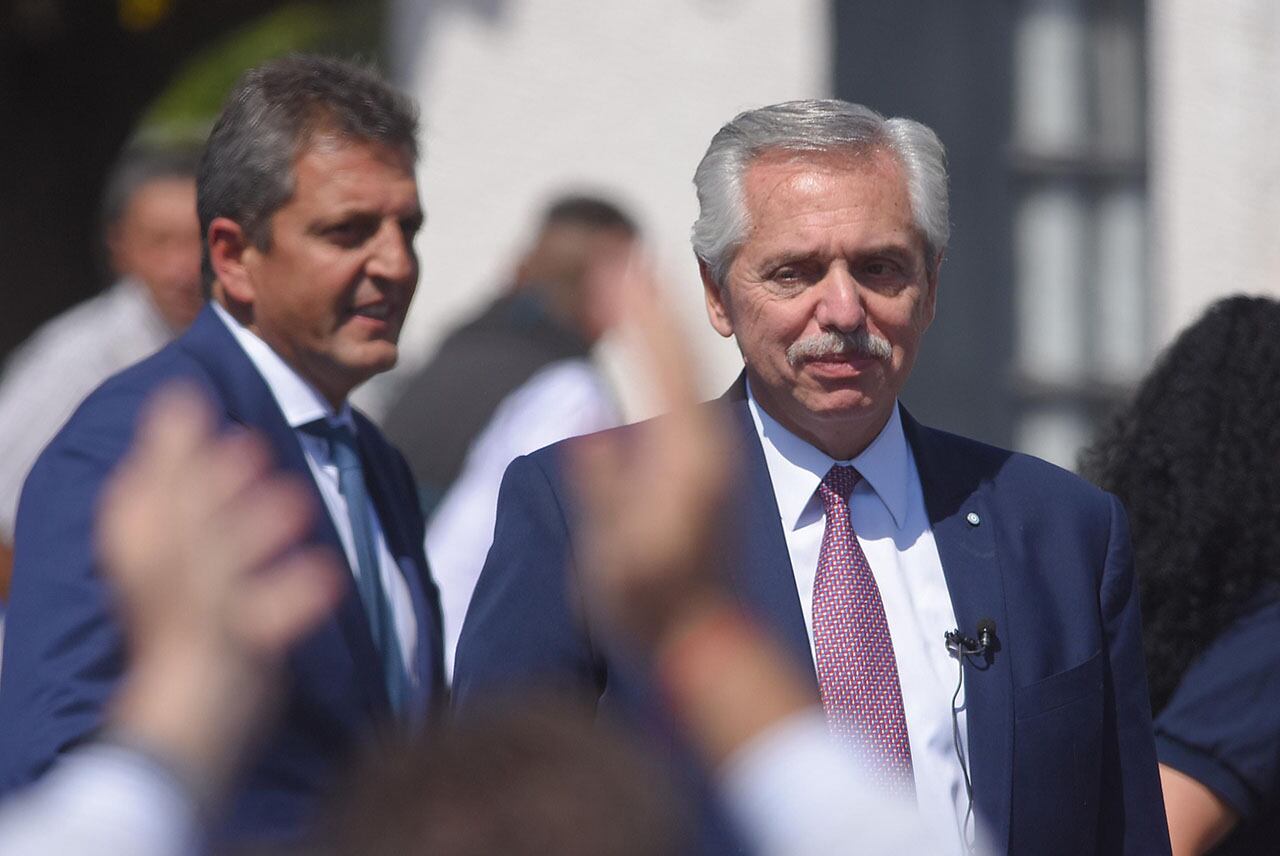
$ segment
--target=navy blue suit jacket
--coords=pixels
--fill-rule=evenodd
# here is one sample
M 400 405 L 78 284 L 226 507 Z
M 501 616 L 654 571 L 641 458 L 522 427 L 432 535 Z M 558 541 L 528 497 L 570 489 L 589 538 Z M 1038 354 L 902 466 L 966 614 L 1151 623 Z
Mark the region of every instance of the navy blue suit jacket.
M 0 788 L 11 789 L 38 777 L 59 755 L 93 735 L 103 723 L 103 708 L 126 667 L 120 629 L 112 615 L 111 592 L 99 575 L 93 536 L 95 507 L 104 482 L 130 446 L 141 405 L 162 385 L 179 379 L 203 391 L 225 424 L 251 427 L 268 442 L 280 470 L 298 474 L 313 489 L 318 518 L 308 540 L 331 547 L 340 560 L 345 556 L 298 442 L 265 382 L 220 319 L 207 306 L 187 333 L 156 354 L 108 380 L 86 400 L 37 461 L 25 485 L 17 520 L 14 573 L 0 690 Z M 333 616 L 296 646 L 289 659 L 290 687 L 280 724 L 264 743 L 234 798 L 219 838 L 238 843 L 295 839 L 311 821 L 316 800 L 356 749 L 391 712 L 369 626 L 354 586 L 349 587 Z M 367 419 L 357 413 L 359 448 L 368 484 L 392 555 L 403 570 L 418 618 L 420 683 L 431 690 L 431 699 L 422 699 L 423 709 L 443 696 L 439 604 L 422 552 L 423 532 L 413 481 L 402 459 Z
M 918 425 L 904 412 L 904 428 L 918 466 L 929 516 L 957 620 L 971 636 L 982 617 L 997 622 L 998 649 L 986 657 L 970 657 L 965 665 L 968 733 L 978 830 L 995 854 L 1161 854 L 1169 850 L 1152 734 L 1140 632 L 1140 619 L 1125 515 L 1117 500 L 1051 464 Z M 599 695 L 599 709 L 633 719 L 638 708 L 658 702 L 640 673 L 603 650 L 604 642 L 581 623 L 572 547 L 573 507 L 562 478 L 564 443 L 514 461 L 501 488 L 494 543 L 472 600 L 458 649 L 454 686 L 455 700 L 464 706 L 497 687 L 550 683 L 593 687 Z M 730 409 L 741 441 L 741 485 L 734 495 L 732 583 L 741 603 L 771 627 L 817 686 L 799 598 L 765 460 L 744 398 L 719 403 Z

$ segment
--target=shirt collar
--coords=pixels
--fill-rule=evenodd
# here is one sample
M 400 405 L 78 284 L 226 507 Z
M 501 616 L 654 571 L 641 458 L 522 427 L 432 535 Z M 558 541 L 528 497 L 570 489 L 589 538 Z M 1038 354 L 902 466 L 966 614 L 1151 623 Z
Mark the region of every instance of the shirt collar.
M 748 404 L 757 433 L 760 437 L 782 522 L 789 529 L 797 528 L 822 479 L 834 464 L 852 465 L 890 513 L 896 526 L 901 528 L 906 518 L 908 494 L 908 481 L 911 476 L 910 454 L 896 401 L 886 424 L 867 448 L 853 459 L 838 461 L 792 433 L 760 407 L 747 382 Z
M 264 380 L 278 404 L 288 424 L 294 428 L 322 419 L 334 424 L 344 424 L 354 429 L 354 422 L 349 404 L 344 401 L 340 410 L 336 412 L 325 398 L 262 339 L 237 321 L 216 301 L 211 301 L 215 312 L 231 333 Z

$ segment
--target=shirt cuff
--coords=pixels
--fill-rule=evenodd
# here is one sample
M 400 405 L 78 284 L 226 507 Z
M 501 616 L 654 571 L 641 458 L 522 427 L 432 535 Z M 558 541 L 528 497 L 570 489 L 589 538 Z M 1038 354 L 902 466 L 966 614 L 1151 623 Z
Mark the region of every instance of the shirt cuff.
M 822 711 L 814 709 L 793 715 L 766 730 L 736 752 L 724 765 L 721 772 L 722 795 L 727 808 L 760 856 L 804 856 L 848 851 L 856 843 L 859 854 L 892 854 L 934 852 L 913 806 L 879 792 L 864 773 L 854 754 L 832 740 Z
M 128 853 L 132 856 L 181 856 L 197 853 L 200 836 L 197 811 L 184 789 L 167 773 L 146 757 L 121 746 L 102 743 L 85 745 L 68 754 L 43 779 L 6 802 L 0 816 L 0 849 L 7 854 L 52 853 L 103 854 Z

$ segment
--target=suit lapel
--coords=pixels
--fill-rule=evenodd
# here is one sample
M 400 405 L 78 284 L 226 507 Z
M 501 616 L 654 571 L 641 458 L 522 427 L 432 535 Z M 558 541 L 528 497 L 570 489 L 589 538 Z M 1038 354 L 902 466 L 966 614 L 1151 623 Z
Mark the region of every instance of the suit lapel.
M 958 454 L 949 436 L 921 426 L 903 409 L 902 422 L 916 461 L 929 518 L 957 621 L 963 633 L 974 636 L 979 620 L 989 618 L 996 622 L 996 635 L 1009 626 L 1001 571 L 996 549 L 995 528 L 1003 523 L 988 489 L 988 477 L 970 455 Z M 966 657 L 965 688 L 970 770 L 974 789 L 975 812 L 982 818 L 992 853 L 1007 850 L 1010 813 L 1014 731 L 1012 717 L 1012 682 L 1009 653 L 997 647 L 993 655 Z
M 742 466 L 734 522 L 739 529 L 732 541 L 740 551 L 732 556 L 737 589 L 744 606 L 774 630 L 787 650 L 791 651 L 810 679 L 816 697 L 817 681 L 810 646 L 786 541 L 763 449 L 743 393 L 740 398 L 733 395 L 741 388 L 741 380 L 721 401 L 729 410 L 741 447 Z
M 294 430 L 289 426 L 271 392 L 251 361 L 208 304 L 179 343 L 205 367 L 231 419 L 250 428 L 266 439 L 279 470 L 297 475 L 310 490 L 317 512 L 308 541 L 331 548 L 350 573 L 343 548 Z M 353 584 L 343 597 L 336 612 L 296 648 L 291 659 L 298 672 L 309 673 L 297 685 L 332 688 L 345 677 L 357 687 L 363 706 L 373 711 L 389 711 L 389 703 L 367 619 Z

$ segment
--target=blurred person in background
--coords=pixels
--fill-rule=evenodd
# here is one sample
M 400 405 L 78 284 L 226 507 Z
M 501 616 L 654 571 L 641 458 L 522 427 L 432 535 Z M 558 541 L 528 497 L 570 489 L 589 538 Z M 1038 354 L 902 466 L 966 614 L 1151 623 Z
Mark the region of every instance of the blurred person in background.
M 0 579 L 0 602 L 7 593 L 17 506 L 22 485 L 37 456 L 87 394 L 109 376 L 159 349 L 191 324 L 203 302 L 200 279 L 200 229 L 196 212 L 195 153 L 135 146 L 124 153 L 108 178 L 101 209 L 108 264 L 117 280 L 108 290 L 47 322 L 8 358 L 0 383 Z
M 919 825 L 940 845 L 930 852 L 961 854 L 976 842 L 994 853 L 1083 854 L 1168 853 L 1141 647 L 1140 618 L 1123 509 L 1116 499 L 1051 464 L 919 425 L 897 402 L 936 306 L 940 267 L 949 236 L 947 175 L 943 145 L 927 127 L 839 100 L 780 103 L 741 114 L 717 132 L 694 176 L 701 210 L 693 235 L 711 325 L 738 342 L 745 374 L 720 403 L 730 427 L 722 433 L 742 471 L 725 509 L 723 561 L 735 599 L 781 640 L 838 739 L 860 752 L 880 796 L 916 801 Z M 662 696 L 645 670 L 610 644 L 608 632 L 582 616 L 583 558 L 574 537 L 584 512 L 565 487 L 572 440 L 515 460 L 504 477 L 491 549 L 459 639 L 454 695 L 461 710 L 480 705 L 492 689 L 547 684 L 584 688 L 598 698 L 601 713 L 661 723 Z M 706 803 L 704 850 L 723 851 L 713 804 Z M 653 744 L 669 746 L 659 723 Z
M 612 393 L 589 357 L 592 347 L 606 331 L 600 310 L 600 266 L 632 249 L 638 237 L 634 221 L 609 201 L 591 196 L 571 195 L 558 198 L 548 206 L 531 246 L 522 254 L 510 287 L 477 317 L 447 336 L 433 360 L 410 379 L 384 421 L 388 436 L 403 451 L 417 479 L 428 524 L 425 550 L 441 593 L 447 669 L 451 671 L 453 654 L 470 598 L 490 545 L 499 487 L 506 468 L 516 458 L 562 439 L 614 427 L 621 419 Z
M 1175 856 L 1271 853 L 1280 845 L 1280 546 L 1280 303 L 1267 298 L 1236 296 L 1215 303 L 1164 352 L 1127 405 L 1082 456 L 1082 472 L 1125 502 L 1132 526 L 1135 564 L 1144 613 L 1144 640 L 1164 798 Z
M 215 826 L 219 843 L 245 846 L 296 840 L 313 824 L 318 802 L 352 754 L 382 729 L 416 729 L 444 696 L 438 600 L 423 557 L 423 526 L 409 469 L 373 424 L 346 403 L 353 388 L 396 363 L 398 336 L 419 276 L 412 241 L 423 220 L 415 176 L 417 121 L 414 105 L 369 69 L 331 58 L 292 55 L 249 70 L 236 83 L 209 137 L 198 170 L 198 211 L 206 239 L 204 275 L 212 298 L 185 334 L 153 356 L 114 376 L 92 393 L 33 466 L 20 502 L 3 682 L 0 686 L 0 788 L 12 789 L 40 776 L 62 755 L 103 728 L 108 700 L 123 677 L 125 644 L 91 533 L 101 488 L 127 452 L 143 402 L 156 390 L 178 379 L 194 385 L 213 402 L 219 427 L 255 429 L 264 438 L 279 469 L 302 480 L 321 513 L 305 538 L 344 558 L 350 586 L 334 614 L 290 651 L 284 715 L 263 741 Z

